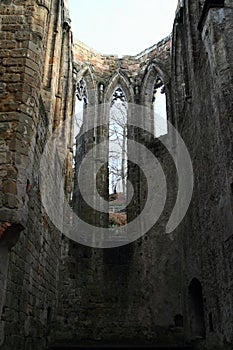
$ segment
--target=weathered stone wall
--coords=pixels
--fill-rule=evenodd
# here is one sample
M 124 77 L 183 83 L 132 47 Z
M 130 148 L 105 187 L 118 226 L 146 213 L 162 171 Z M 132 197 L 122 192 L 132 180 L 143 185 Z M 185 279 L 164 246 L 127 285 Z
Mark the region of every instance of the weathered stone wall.
M 78 42 L 74 45 L 74 64 L 72 53 L 72 41 L 69 17 L 66 1 L 2 0 L 0 6 L 1 19 L 0 48 L 0 133 L 0 346 L 2 350 L 45 349 L 48 343 L 86 340 L 99 341 L 149 341 L 180 344 L 185 340 L 194 343 L 197 349 L 231 349 L 233 341 L 232 216 L 232 72 L 232 33 L 232 0 L 179 1 L 172 37 L 167 38 L 136 56 L 117 57 L 100 54 Z M 176 199 L 178 178 L 171 158 L 159 140 L 133 127 L 131 136 L 151 150 L 161 163 L 168 183 L 168 195 L 164 211 L 156 225 L 142 238 L 124 247 L 104 250 L 82 246 L 63 237 L 50 220 L 41 202 L 39 163 L 46 144 L 55 129 L 63 137 L 65 161 L 63 169 L 65 197 L 69 200 L 73 190 L 72 143 L 73 115 L 75 84 L 83 77 L 87 83 L 90 105 L 99 105 L 94 118 L 106 118 L 102 108 L 103 103 L 109 103 L 115 88 L 120 85 L 125 92 L 128 102 L 151 107 L 154 82 L 158 73 L 164 81 L 167 100 L 168 118 L 179 131 L 189 150 L 194 170 L 194 193 L 187 215 L 172 235 L 165 235 L 164 231 Z M 134 218 L 142 208 L 146 198 L 146 182 L 139 170 L 131 165 L 129 175 L 136 191 L 136 198 L 128 212 L 129 217 Z M 106 129 L 102 128 L 90 132 L 84 141 L 86 151 L 106 137 Z M 105 221 L 106 216 L 92 218 L 95 223 Z M 100 192 L 106 195 L 106 181 L 100 187 Z M 66 119 L 65 128 L 58 128 Z M 184 327 L 174 327 L 181 324 L 184 316 Z M 48 184 L 49 194 L 52 187 Z
M 195 180 L 193 198 L 188 213 L 178 229 L 183 250 L 183 300 L 184 304 L 186 332 L 189 339 L 197 339 L 201 334 L 195 331 L 192 304 L 189 287 L 191 282 L 195 277 L 202 284 L 204 320 L 204 331 L 206 339 L 199 340 L 198 346 L 213 349 L 228 349 L 227 343 L 230 349 L 233 343 L 232 275 L 231 268 L 232 264 L 232 210 L 231 206 L 232 160 L 232 76 L 233 70 L 232 61 L 232 18 L 233 12 L 232 1 L 206 1 L 203 7 L 199 7 L 196 1 L 184 2 L 177 13 L 173 31 L 172 74 L 173 103 L 175 124 L 182 136 L 189 150 L 193 162 Z
M 0 97 L 1 101 L 0 122 L 1 135 L 0 164 L 1 179 L 0 224 L 0 245 L 1 255 L 0 278 L 0 305 L 0 339 L 1 349 L 40 349 L 45 348 L 56 303 L 61 236 L 49 219 L 41 203 L 40 182 L 40 161 L 46 142 L 59 122 L 71 114 L 73 85 L 72 76 L 71 36 L 67 9 L 57 1 L 9 1 L 5 0 L 0 3 L 1 25 L 1 59 L 1 76 Z M 67 190 L 69 186 L 70 166 L 67 161 Z M 71 149 L 67 148 L 67 160 Z
M 115 87 L 120 84 L 125 91 L 128 101 L 150 106 L 152 87 L 156 72 L 160 74 L 166 86 L 168 117 L 181 134 L 191 155 L 195 177 L 193 199 L 187 215 L 172 237 L 173 241 L 163 233 L 177 194 L 176 184 L 178 180 L 169 158 L 161 147 L 148 136 L 143 135 L 137 130 L 133 130 L 134 137 L 146 144 L 160 160 L 165 170 L 170 188 L 164 215 L 148 235 L 131 245 L 109 251 L 103 251 L 80 247 L 67 242 L 62 268 L 61 276 L 68 276 L 61 297 L 59 320 L 62 325 L 62 331 L 58 332 L 57 338 L 70 340 L 93 339 L 97 340 L 116 339 L 128 340 L 137 339 L 152 339 L 163 340 L 162 333 L 169 342 L 169 325 L 174 327 L 174 315 L 184 315 L 184 330 L 186 341 L 193 342 L 197 348 L 220 349 L 228 349 L 232 343 L 232 276 L 231 272 L 232 260 L 232 210 L 231 206 L 232 170 L 231 160 L 232 124 L 232 100 L 230 92 L 232 88 L 232 4 L 228 1 L 202 1 L 198 3 L 191 0 L 187 2 L 181 1 L 177 11 L 172 38 L 172 63 L 170 67 L 169 40 L 135 57 L 124 57 L 120 60 L 115 56 L 101 55 L 80 43 L 75 44 L 75 64 L 81 79 L 88 66 L 90 74 L 98 89 L 99 84 L 103 84 L 104 92 L 98 91 L 96 103 L 108 101 Z M 140 187 L 140 172 L 130 167 L 129 172 L 139 196 L 139 209 L 144 204 L 144 184 Z M 173 342 L 182 337 L 182 333 L 173 332 Z M 197 288 L 192 296 L 192 287 L 200 284 L 201 292 Z M 138 325 L 139 318 L 146 327 L 140 326 L 140 336 Z M 70 327 L 69 318 L 71 314 L 74 327 Z M 137 213 L 138 208 L 134 206 L 132 217 Z M 67 285 L 71 292 L 67 298 Z
M 117 73 L 125 74 L 129 82 L 129 85 L 133 88 L 138 85 L 142 86 L 142 81 L 146 74 L 149 66 L 155 59 L 159 68 L 168 72 L 170 72 L 170 62 L 171 37 L 169 36 L 157 44 L 135 56 L 124 56 L 120 59 L 115 55 L 103 55 L 80 42 L 75 42 L 74 47 L 74 63 L 79 73 L 80 79 L 88 66 L 95 76 L 95 80 L 97 83 L 101 83 L 108 88 L 113 89 L 112 84 Z
M 170 184 L 169 190 L 171 194 L 167 201 L 164 214 L 154 228 L 144 237 L 135 242 L 124 247 L 111 249 L 97 249 L 86 247 L 70 241 L 64 241 L 62 261 L 60 272 L 60 296 L 56 332 L 54 337 L 57 342 L 74 342 L 89 340 L 102 342 L 111 341 L 135 343 L 135 339 L 142 342 L 153 341 L 160 343 L 182 343 L 183 339 L 182 329 L 175 328 L 175 316 L 182 314 L 181 287 L 181 269 L 178 237 L 165 235 L 165 227 L 174 204 L 176 183 L 175 173 L 172 161 L 159 141 L 148 143 L 153 138 L 149 135 L 141 134 L 140 130 L 133 130 L 132 137 L 137 139 L 146 145 L 158 157 L 164 168 Z M 85 107 L 83 129 L 87 130 L 89 118 L 102 118 L 102 122 L 106 122 L 106 114 L 101 114 L 103 102 L 110 105 L 111 98 L 114 91 L 118 86 L 122 87 L 129 103 L 143 104 L 151 108 L 152 104 L 155 80 L 158 73 L 162 78 L 166 86 L 167 101 L 169 105 L 170 94 L 169 79 L 171 38 L 169 37 L 158 44 L 135 57 L 127 56 L 120 59 L 115 56 L 101 55 L 79 42 L 74 45 L 74 62 L 77 73 L 77 83 L 81 78 L 85 79 L 89 104 Z M 104 137 L 103 129 L 86 133 L 77 149 L 77 168 L 87 152 L 96 144 L 102 141 Z M 139 214 L 135 209 L 139 206 L 142 210 L 145 193 L 144 185 L 134 168 L 130 167 L 129 172 L 138 199 L 132 204 L 132 213 L 128 213 L 128 217 Z M 82 206 L 80 211 L 77 174 L 75 178 L 73 209 L 81 214 L 81 218 L 93 224 L 93 214 L 89 207 Z M 90 109 L 98 104 L 97 115 L 88 115 Z M 108 187 L 105 181 L 97 179 L 97 187 L 101 190 L 101 182 L 105 183 L 105 189 L 108 195 Z M 97 153 L 96 158 L 101 158 Z

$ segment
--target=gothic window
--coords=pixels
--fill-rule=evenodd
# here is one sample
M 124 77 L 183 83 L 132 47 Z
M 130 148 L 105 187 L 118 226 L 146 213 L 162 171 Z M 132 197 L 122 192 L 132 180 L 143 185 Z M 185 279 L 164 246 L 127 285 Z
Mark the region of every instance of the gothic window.
M 153 92 L 153 98 L 152 102 L 153 104 L 154 116 L 153 121 L 154 125 L 152 126 L 154 129 L 153 131 L 155 136 L 158 137 L 167 133 L 167 119 L 166 100 L 165 87 L 164 83 L 162 79 L 159 75 L 157 75 L 154 83 Z
M 231 202 L 232 214 L 233 212 L 233 181 L 230 186 L 231 188 L 231 194 L 230 192 L 231 198 Z
M 126 214 L 122 212 L 122 208 L 124 207 L 124 203 L 126 198 L 126 189 L 127 167 L 127 112 L 128 106 L 125 94 L 123 90 L 119 87 L 115 89 L 115 90 L 112 96 L 111 103 L 109 121 L 109 159 L 108 163 L 109 175 L 109 196 L 110 204 L 109 202 L 110 220 L 113 213 L 117 213 L 115 215 L 125 216 L 124 221 L 126 218 Z
M 78 135 L 83 125 L 84 111 L 88 103 L 88 96 L 86 83 L 84 79 L 83 77 L 76 85 L 75 96 L 76 96 L 75 103 L 75 109 L 74 128 L 74 153 L 76 148 L 75 146 L 76 142 L 76 138 Z
M 193 338 L 200 337 L 204 338 L 205 336 L 205 329 L 204 310 L 203 297 L 202 290 L 202 286 L 199 280 L 195 278 L 194 278 L 191 282 L 189 286 L 189 296 L 190 318 L 190 323 L 192 336 Z
M 181 314 L 177 314 L 176 316 L 175 314 L 174 321 L 175 327 L 183 327 L 183 316 Z
M 209 331 L 212 332 L 214 331 L 213 318 L 213 316 L 211 312 L 209 314 Z
M 84 79 L 83 78 L 77 83 L 76 90 L 76 96 L 80 102 L 81 101 L 83 100 L 84 104 L 87 104 L 88 103 L 87 90 L 86 83 Z
M 75 173 L 76 164 L 79 164 L 81 161 L 81 156 L 79 153 L 79 149 L 82 149 L 84 144 L 84 138 L 82 137 L 78 139 L 78 135 L 79 135 L 83 125 L 85 110 L 87 106 L 88 102 L 88 96 L 86 83 L 84 78 L 83 78 L 77 82 L 75 88 L 75 113 L 74 117 L 73 134 L 73 172 Z M 71 201 L 73 198 L 73 190 L 71 193 Z M 76 79 L 76 77 L 77 73 L 75 70 L 74 75 Z
M 123 91 L 121 88 L 117 88 L 114 93 L 112 98 L 111 105 L 113 106 L 115 102 L 120 103 L 125 107 L 127 106 L 125 93 Z
M 126 188 L 127 164 L 127 103 L 125 94 L 121 88 L 117 88 L 112 95 L 110 112 L 109 129 L 109 192 L 112 193 L 120 192 L 125 194 Z

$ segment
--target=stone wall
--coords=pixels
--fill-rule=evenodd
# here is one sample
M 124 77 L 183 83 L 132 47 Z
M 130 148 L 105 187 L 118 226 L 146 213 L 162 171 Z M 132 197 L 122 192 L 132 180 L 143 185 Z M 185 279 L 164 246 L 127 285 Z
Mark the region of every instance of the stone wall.
M 100 82 L 105 86 L 109 86 L 115 77 L 115 74 L 120 71 L 123 74 L 125 74 L 130 84 L 134 88 L 137 84 L 141 85 L 148 68 L 149 64 L 153 63 L 153 60 L 156 60 L 157 64 L 162 70 L 166 70 L 169 74 L 170 66 L 169 61 L 170 59 L 171 37 L 169 36 L 160 42 L 135 56 L 124 56 L 121 58 L 115 55 L 103 55 L 87 46 L 78 40 L 74 44 L 74 64 L 79 72 L 78 78 L 79 76 L 81 78 L 88 65 L 94 75 L 96 83 Z
M 50 221 L 41 202 L 40 183 L 40 160 L 47 141 L 59 121 L 71 115 L 73 86 L 72 77 L 71 36 L 67 9 L 57 1 L 9 1 L 5 0 L 0 3 L 1 25 L 1 59 L 1 77 L 0 96 L 1 102 L 0 125 L 1 132 L 0 151 L 1 195 L 0 208 L 0 248 L 1 252 L 0 281 L 0 337 L 1 349 L 40 349 L 45 348 L 56 305 L 57 295 L 58 269 L 60 254 L 61 235 Z M 69 186 L 70 166 L 67 162 L 67 189 Z M 70 148 L 67 148 L 67 156 L 69 160 Z
M 90 76 L 89 81 L 94 81 L 97 94 L 96 103 L 107 102 L 116 86 L 120 84 L 125 91 L 128 101 L 149 106 L 151 102 L 152 86 L 157 71 L 163 79 L 166 87 L 168 118 L 181 134 L 189 150 L 194 170 L 194 190 L 192 202 L 185 218 L 170 238 L 163 234 L 177 194 L 177 179 L 169 158 L 164 152 L 163 148 L 148 135 L 141 134 L 140 130 L 133 130 L 132 135 L 145 144 L 160 160 L 166 172 L 168 181 L 171 185 L 164 213 L 155 227 L 144 237 L 137 242 L 123 248 L 102 251 L 80 246 L 67 242 L 60 276 L 67 276 L 61 295 L 59 318 L 61 332 L 57 332 L 57 339 L 71 341 L 89 339 L 97 341 L 118 339 L 132 341 L 134 339 L 179 342 L 182 338 L 183 334 L 174 329 L 174 316 L 184 317 L 184 339 L 194 344 L 196 348 L 227 349 L 231 347 L 232 341 L 232 278 L 230 266 L 232 266 L 232 210 L 231 205 L 232 175 L 231 154 L 232 130 L 232 101 L 230 92 L 232 88 L 232 39 L 232 6 L 230 1 L 191 1 L 179 3 L 174 24 L 171 57 L 169 39 L 134 57 L 127 56 L 119 59 L 115 56 L 101 55 L 79 42 L 75 44 L 75 67 L 79 73 L 78 80 L 86 74 Z M 139 208 L 134 205 L 130 215 L 134 216 L 143 204 L 145 183 L 141 183 L 140 172 L 131 167 L 128 173 L 138 192 Z M 98 90 L 99 84 L 103 84 L 104 92 Z M 139 318 L 145 326 L 138 328 Z M 73 328 L 68 321 L 72 317 Z M 67 297 L 67 285 L 70 292 Z M 173 329 L 171 338 L 169 329 Z
M 175 315 L 182 315 L 181 282 L 181 269 L 178 236 L 165 235 L 165 227 L 175 202 L 176 189 L 176 179 L 172 161 L 159 141 L 153 141 L 151 136 L 135 129 L 131 136 L 145 144 L 158 158 L 164 167 L 168 179 L 170 194 L 163 215 L 157 224 L 147 235 L 135 242 L 120 248 L 104 249 L 96 249 L 83 246 L 71 241 L 64 241 L 62 260 L 60 271 L 60 292 L 56 331 L 53 338 L 58 342 L 75 343 L 87 340 L 103 343 L 108 341 L 127 342 L 132 344 L 138 341 L 144 342 L 171 343 L 183 343 L 183 329 L 175 326 Z M 169 106 L 170 92 L 170 61 L 171 38 L 169 37 L 153 47 L 136 56 L 126 56 L 120 59 L 116 56 L 101 55 L 78 41 L 74 46 L 74 61 L 77 83 L 83 78 L 86 83 L 88 103 L 84 110 L 83 130 L 87 130 L 89 121 L 100 118 L 105 123 L 109 117 L 103 111 L 102 104 L 110 105 L 112 95 L 118 86 L 122 87 L 129 103 L 141 104 L 151 108 L 155 81 L 158 73 L 164 79 L 169 115 L 171 119 Z M 80 206 L 81 199 L 78 190 L 77 172 L 79 163 L 90 149 L 104 139 L 105 132 L 102 127 L 84 135 L 82 142 L 77 144 L 77 152 L 73 207 L 86 222 L 93 223 L 93 213 L 88 207 Z M 128 209 L 128 219 L 139 213 L 134 208 L 142 207 L 145 194 L 144 184 L 133 168 L 129 167 L 129 175 L 134 186 L 136 202 L 132 204 L 132 214 Z M 101 192 L 101 182 L 105 183 L 105 198 L 108 193 L 108 180 L 97 179 L 97 187 Z M 92 106 L 98 106 L 97 113 L 90 114 Z M 102 158 L 100 154 L 95 154 L 96 159 Z
M 232 274 L 229 269 L 232 264 L 232 210 L 231 206 L 232 160 L 232 71 L 232 10 L 232 1 L 207 1 L 199 7 L 196 1 L 188 1 L 183 4 L 177 13 L 173 31 L 172 74 L 173 103 L 175 124 L 185 141 L 191 155 L 195 179 L 193 198 L 188 213 L 179 228 L 178 233 L 182 243 L 183 255 L 183 299 L 184 303 L 186 332 L 189 339 L 200 339 L 200 332 L 194 329 L 195 320 L 189 287 L 192 280 L 197 278 L 202 286 L 204 325 L 204 339 L 197 341 L 199 347 L 225 349 L 231 348 L 233 331 L 232 288 Z
M 72 51 L 72 39 L 67 1 L 27 0 L 23 2 L 16 0 L 2 0 L 0 6 L 1 21 L 0 48 L 0 133 L 0 348 L 4 350 L 16 350 L 46 349 L 49 344 L 56 342 L 73 342 L 91 340 L 97 343 L 108 341 L 170 343 L 176 344 L 193 343 L 196 349 L 230 350 L 233 342 L 232 215 L 232 72 L 232 33 L 232 0 L 179 1 L 172 36 L 137 55 L 120 57 L 108 55 L 102 55 L 79 42 L 74 44 L 74 58 Z M 40 164 L 47 142 L 55 130 L 64 142 L 61 146 L 65 161 L 60 170 L 64 177 L 59 204 L 62 209 L 64 197 L 69 201 L 74 190 L 74 209 L 78 212 L 77 178 L 73 179 L 73 127 L 74 95 L 77 82 L 83 77 L 87 84 L 89 103 L 92 107 L 98 105 L 95 115 L 96 121 L 107 116 L 103 111 L 103 103 L 109 103 L 115 88 L 120 85 L 125 92 L 128 102 L 151 108 L 154 84 L 157 74 L 161 77 L 165 86 L 168 120 L 173 123 L 183 138 L 191 155 L 194 172 L 194 189 L 192 201 L 187 214 L 181 224 L 171 235 L 165 234 L 165 228 L 175 203 L 179 182 L 173 161 L 160 141 L 136 128 L 130 129 L 130 136 L 145 145 L 161 162 L 168 184 L 168 194 L 164 211 L 156 225 L 142 238 L 121 248 L 99 249 L 82 246 L 64 237 L 49 217 L 42 202 Z M 134 186 L 136 197 L 128 210 L 128 218 L 134 218 L 143 207 L 146 199 L 146 181 L 139 169 L 130 165 L 129 176 Z M 80 162 L 86 151 L 108 136 L 105 128 L 96 128 L 84 137 L 83 150 L 76 155 Z M 100 186 L 100 193 L 106 196 L 107 172 L 103 170 L 105 180 Z M 104 223 L 107 215 L 91 218 L 95 224 Z M 52 183 L 48 182 L 48 192 L 53 197 Z M 52 154 L 47 163 L 54 160 L 56 154 Z M 89 215 L 88 209 L 84 217 Z

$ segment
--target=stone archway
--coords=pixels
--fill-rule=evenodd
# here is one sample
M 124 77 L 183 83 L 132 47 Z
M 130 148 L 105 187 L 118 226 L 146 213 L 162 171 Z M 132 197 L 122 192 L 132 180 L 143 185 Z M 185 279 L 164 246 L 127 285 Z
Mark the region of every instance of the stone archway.
M 206 333 L 205 329 L 204 310 L 203 299 L 202 286 L 199 280 L 195 278 L 194 278 L 189 285 L 189 302 L 190 322 L 190 326 L 191 334 L 192 338 L 205 338 L 205 333 Z
M 2 314 L 5 301 L 6 292 L 7 288 L 7 280 L 8 270 L 9 264 L 10 250 L 17 242 L 19 238 L 21 232 L 23 228 L 21 224 L 12 224 L 7 222 L 0 223 L 0 347 L 4 341 L 4 324 L 2 321 Z

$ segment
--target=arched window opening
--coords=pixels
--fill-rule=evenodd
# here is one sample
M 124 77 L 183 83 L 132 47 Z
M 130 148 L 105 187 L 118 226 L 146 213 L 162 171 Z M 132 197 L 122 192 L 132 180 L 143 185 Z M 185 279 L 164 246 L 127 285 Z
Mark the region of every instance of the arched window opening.
M 73 173 L 75 173 L 75 164 L 80 164 L 82 155 L 79 156 L 77 151 L 81 148 L 83 148 L 83 145 L 84 139 L 82 138 L 77 139 L 79 134 L 82 129 L 84 120 L 85 111 L 88 104 L 88 95 L 87 90 L 86 83 L 84 78 L 83 78 L 77 82 L 75 90 L 75 112 L 74 116 L 73 137 Z M 70 199 L 72 202 L 73 198 L 73 190 L 71 192 Z
M 231 195 L 231 202 L 232 214 L 233 212 L 233 181 L 230 186 L 231 190 L 230 197 Z
M 76 148 L 76 139 L 78 135 L 79 134 L 83 124 L 84 115 L 84 111 L 88 103 L 88 96 L 86 84 L 85 80 L 83 78 L 77 83 L 76 87 L 75 96 L 75 108 L 74 127 L 74 154 L 75 156 Z
M 167 134 L 167 117 L 166 100 L 165 87 L 164 83 L 162 79 L 158 74 L 155 80 L 153 94 L 153 101 L 154 120 L 153 131 L 155 136 L 158 137 L 162 135 Z
M 204 312 L 203 300 L 202 287 L 200 282 L 198 279 L 194 278 L 191 282 L 189 286 L 189 295 L 190 315 L 190 319 L 191 333 L 193 338 L 204 338 L 206 333 L 205 329 Z
M 175 327 L 177 327 L 182 328 L 183 326 L 183 316 L 181 314 L 177 314 L 176 316 L 175 314 L 174 321 Z
M 211 311 L 209 314 L 209 331 L 212 332 L 214 331 L 213 318 Z
M 115 89 L 115 90 L 112 96 L 111 103 L 109 121 L 109 157 L 108 161 L 109 181 L 109 200 L 110 224 L 114 224 L 114 219 L 116 225 L 119 226 L 125 224 L 126 220 L 125 205 L 126 197 L 127 165 L 127 113 L 128 105 L 124 91 L 119 87 Z

